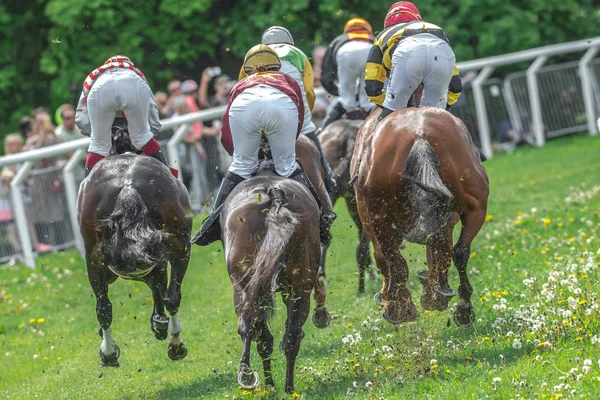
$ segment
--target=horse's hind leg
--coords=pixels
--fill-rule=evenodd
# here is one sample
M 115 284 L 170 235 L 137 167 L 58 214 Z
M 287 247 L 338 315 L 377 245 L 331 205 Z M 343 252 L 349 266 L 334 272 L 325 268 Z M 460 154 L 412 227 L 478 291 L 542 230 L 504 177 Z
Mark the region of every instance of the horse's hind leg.
M 458 271 L 460 280 L 459 293 L 460 300 L 454 313 L 454 320 L 457 325 L 461 327 L 468 327 L 475 321 L 475 314 L 470 300 L 473 290 L 467 275 L 467 266 L 471 250 L 471 245 L 473 240 L 481 228 L 484 222 L 486 214 L 486 210 L 478 210 L 465 213 L 461 216 L 462 227 L 460 237 L 453 250 L 453 261 Z
M 238 326 L 238 333 L 241 337 L 243 349 L 239 367 L 238 378 L 238 384 L 244 389 L 251 390 L 258 386 L 259 380 L 258 374 L 250 368 L 250 354 L 253 334 L 252 327 L 252 323 L 251 318 L 245 319 L 243 313 L 238 313 L 239 317 Z M 236 302 L 242 302 L 243 297 L 235 295 Z
M 313 296 L 316 304 L 312 316 L 312 320 L 314 324 L 317 328 L 325 328 L 329 326 L 331 319 L 330 315 L 325 305 L 326 297 L 326 287 L 322 287 L 321 281 L 318 276 L 314 283 Z
M 302 328 L 308 316 L 310 309 L 310 293 L 306 292 L 298 294 L 292 293 L 288 299 L 287 310 L 287 316 L 286 327 L 281 347 L 286 357 L 286 378 L 285 391 L 288 393 L 294 393 L 294 381 L 295 363 L 300 347 L 300 343 L 304 336 Z
M 99 352 L 102 366 L 119 367 L 118 359 L 120 355 L 120 349 L 113 340 L 110 326 L 112 322 L 112 305 L 108 296 L 108 285 L 116 280 L 116 276 L 106 269 L 92 264 L 88 256 L 88 277 L 96 298 L 96 308 L 97 318 L 100 325 L 100 334 L 102 338 L 102 343 Z
M 168 334 L 168 330 L 169 320 L 164 311 L 165 303 L 163 296 L 167 288 L 167 263 L 164 262 L 154 268 L 143 280 L 150 288 L 152 292 L 154 305 L 153 313 L 150 320 L 152 330 L 158 340 L 163 340 L 167 338 Z
M 427 244 L 427 259 L 429 272 L 426 280 L 422 281 L 424 284 L 424 291 L 421 300 L 421 304 L 424 309 L 440 311 L 447 309 L 449 301 L 456 295 L 456 292 L 450 288 L 448 281 L 448 271 L 451 263 L 452 255 L 452 238 L 453 224 L 428 239 Z
M 181 285 L 187 269 L 189 261 L 189 245 L 185 245 L 187 246 L 184 252 L 185 256 L 182 258 L 171 258 L 171 280 L 166 295 L 166 308 L 170 315 L 169 324 L 169 328 L 171 335 L 169 342 L 168 353 L 169 358 L 174 361 L 183 359 L 187 354 L 187 349 L 180 335 L 182 328 L 179 318 L 178 311 L 181 301 Z
M 399 324 L 405 322 L 413 321 L 418 317 L 418 313 L 412 299 L 411 293 L 406 287 L 406 283 L 408 279 L 408 266 L 405 260 L 399 252 L 399 246 L 402 239 L 395 231 L 392 224 L 388 221 L 381 221 L 379 225 L 375 230 L 375 240 L 373 243 L 375 251 L 375 256 L 378 266 L 384 275 L 384 283 L 387 284 L 387 291 L 383 317 L 389 322 L 393 324 Z M 382 264 L 385 268 L 380 268 Z
M 263 368 L 265 379 L 265 384 L 269 386 L 274 386 L 271 367 L 271 357 L 273 350 L 273 345 L 274 339 L 268 328 L 267 324 L 263 324 L 260 326 L 256 326 L 255 328 L 258 334 L 257 337 L 257 349 L 260 356 L 263 362 Z

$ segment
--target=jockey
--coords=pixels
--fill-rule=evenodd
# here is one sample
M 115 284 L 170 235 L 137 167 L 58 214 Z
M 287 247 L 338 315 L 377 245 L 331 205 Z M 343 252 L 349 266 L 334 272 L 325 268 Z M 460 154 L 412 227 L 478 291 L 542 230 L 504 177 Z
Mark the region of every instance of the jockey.
M 276 53 L 269 46 L 261 44 L 253 47 L 246 54 L 243 67 L 247 77 L 239 81 L 231 91 L 229 103 L 223 119 L 221 143 L 233 157 L 233 161 L 226 176 L 223 180 L 215 199 L 212 212 L 203 223 L 202 227 L 190 241 L 199 245 L 206 245 L 220 239 L 221 230 L 218 218 L 226 198 L 236 185 L 251 176 L 258 166 L 258 155 L 262 135 L 266 137 L 270 145 L 276 173 L 281 176 L 291 178 L 305 185 L 315 198 L 321 210 L 321 232 L 327 236 L 327 232 L 335 217 L 333 212 L 322 207 L 317 194 L 309 179 L 296 159 L 295 147 L 296 139 L 304 125 L 304 104 L 300 88 L 293 78 L 280 72 L 281 63 Z
M 312 115 L 311 111 L 315 101 L 313 69 L 308 58 L 301 50 L 294 46 L 294 41 L 292 35 L 286 28 L 278 26 L 272 26 L 263 33 L 261 43 L 268 45 L 276 52 L 281 62 L 281 67 L 280 72 L 284 73 L 292 77 L 300 87 L 304 104 L 304 123 L 301 132 L 315 144 L 319 151 L 321 163 L 325 176 L 325 182 L 328 192 L 333 192 L 335 184 L 333 177 L 333 172 L 330 168 L 326 157 L 317 136 L 317 129 L 315 125 L 312 121 Z M 242 67 L 239 76 L 239 81 L 247 76 Z
M 339 96 L 337 103 L 329 109 L 321 125 L 321 130 L 331 123 L 340 118 L 345 112 L 358 109 L 368 113 L 373 107 L 368 98 L 365 88 L 364 74 L 368 56 L 374 39 L 372 28 L 370 24 L 362 18 L 352 18 L 344 25 L 344 33 L 336 38 L 328 47 L 323 60 L 321 80 L 322 85 L 332 96 Z
M 152 92 L 143 73 L 126 56 L 115 56 L 106 60 L 104 64 L 90 73 L 83 83 L 83 90 L 76 111 L 76 122 L 83 135 L 90 136 L 90 142 L 85 167 L 85 173 L 86 177 L 97 162 L 109 155 L 112 145 L 112 125 L 115 118 L 126 118 L 131 141 L 135 147 L 169 167 L 166 159 L 157 141 L 153 138 L 153 134 L 158 134 L 161 127 L 157 106 Z M 177 170 L 171 168 L 173 175 L 177 176 Z
M 379 117 L 378 122 L 395 110 L 406 108 L 409 100 L 416 88 L 423 82 L 424 88 L 420 105 L 447 109 L 457 101 L 462 91 L 462 86 L 458 70 L 455 64 L 455 57 L 444 31 L 436 25 L 422 21 L 419 11 L 413 3 L 406 1 L 400 1 L 391 6 L 385 18 L 383 31 L 379 33 L 370 51 L 365 73 L 366 90 L 372 103 L 383 109 Z M 388 78 L 387 90 L 384 91 L 384 80 Z

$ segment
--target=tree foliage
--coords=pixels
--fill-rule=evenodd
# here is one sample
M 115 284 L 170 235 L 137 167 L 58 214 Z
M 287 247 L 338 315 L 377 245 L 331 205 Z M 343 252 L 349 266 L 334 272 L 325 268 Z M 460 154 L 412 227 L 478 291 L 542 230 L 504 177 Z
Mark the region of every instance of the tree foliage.
M 159 0 L 152 1 L 121 0 L 5 0 L 0 5 L 0 132 L 4 134 L 16 125 L 19 118 L 34 107 L 44 105 L 53 109 L 62 103 L 76 101 L 85 75 L 113 54 L 126 54 L 146 73 L 154 91 L 164 88 L 170 79 L 199 79 L 203 67 L 217 64 L 234 76 L 247 49 L 258 42 L 264 29 L 272 25 L 285 25 L 295 36 L 297 45 L 308 53 L 317 44 L 326 44 L 340 33 L 345 21 L 354 16 L 366 17 L 379 32 L 389 4 L 375 1 L 357 0 Z M 516 3 L 503 0 L 460 0 L 444 2 L 424 0 L 416 2 L 424 19 L 442 26 L 450 39 L 459 60 L 467 60 L 598 35 L 600 12 L 595 0 L 524 0 Z

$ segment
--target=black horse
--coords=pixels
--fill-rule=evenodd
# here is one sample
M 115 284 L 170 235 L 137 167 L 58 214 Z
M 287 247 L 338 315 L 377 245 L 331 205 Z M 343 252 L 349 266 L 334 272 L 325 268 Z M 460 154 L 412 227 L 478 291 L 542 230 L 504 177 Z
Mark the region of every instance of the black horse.
M 151 288 L 154 301 L 154 310 L 150 320 L 152 330 L 158 340 L 165 340 L 171 330 L 168 355 L 173 361 L 185 358 L 187 351 L 180 336 L 182 328 L 177 314 L 181 299 L 181 285 L 188 265 L 190 254 L 191 211 L 187 190 L 162 163 L 150 157 L 139 155 L 130 141 L 125 122 L 117 120 L 113 126 L 113 146 L 110 155 L 98 163 L 81 185 L 78 198 L 78 219 L 85 246 L 87 268 L 89 280 L 96 297 L 96 311 L 103 340 L 100 350 L 101 365 L 117 367 L 120 350 L 113 340 L 110 327 L 112 320 L 112 306 L 108 296 L 108 285 L 119 277 L 143 281 Z M 171 262 L 171 277 L 169 283 L 167 276 L 167 263 Z M 165 316 L 165 306 L 171 317 Z

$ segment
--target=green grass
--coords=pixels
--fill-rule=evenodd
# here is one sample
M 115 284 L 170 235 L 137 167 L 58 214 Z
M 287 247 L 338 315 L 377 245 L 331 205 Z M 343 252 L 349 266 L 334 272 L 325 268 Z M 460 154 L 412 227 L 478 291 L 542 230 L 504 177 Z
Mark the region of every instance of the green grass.
M 358 295 L 355 259 L 356 231 L 342 204 L 338 204 L 333 243 L 328 259 L 328 307 L 334 317 L 329 328 L 318 331 L 309 320 L 297 364 L 296 391 L 306 399 L 385 398 L 477 399 L 484 398 L 597 398 L 600 387 L 599 351 L 595 336 L 600 330 L 598 315 L 598 285 L 600 192 L 591 189 L 600 183 L 600 139 L 576 136 L 552 141 L 543 149 L 525 149 L 499 156 L 485 164 L 491 178 L 490 219 L 474 243 L 469 269 L 475 292 L 473 298 L 478 320 L 473 328 L 463 330 L 448 322 L 452 312 L 422 312 L 417 322 L 394 327 L 382 320 L 372 298 L 380 283 L 368 280 L 366 294 Z M 95 299 L 87 280 L 84 262 L 72 251 L 41 257 L 35 272 L 20 265 L 0 267 L 0 398 L 131 399 L 262 398 L 265 392 L 244 393 L 237 387 L 236 376 L 241 348 L 233 306 L 231 288 L 219 243 L 207 248 L 195 247 L 183 290 L 183 300 L 180 313 L 189 354 L 185 360 L 173 363 L 166 356 L 167 343 L 155 340 L 148 323 L 151 312 L 150 289 L 139 283 L 120 280 L 109 288 L 114 309 L 113 334 L 121 349 L 120 369 L 99 368 Z M 410 246 L 404 251 L 411 268 L 410 287 L 417 305 L 421 289 L 413 273 L 424 264 L 424 250 L 418 246 Z M 283 354 L 274 352 L 275 397 L 283 396 L 285 365 Z M 284 312 L 280 309 L 271 325 L 277 344 L 282 336 Z M 455 269 L 451 269 L 451 285 L 459 285 Z M 586 359 L 592 360 L 588 374 L 581 371 Z M 253 350 L 252 365 L 259 370 L 259 358 Z M 522 280 L 536 278 L 528 287 Z M 567 196 L 577 197 L 573 202 L 564 201 Z M 497 317 L 505 318 L 505 324 L 498 324 Z

